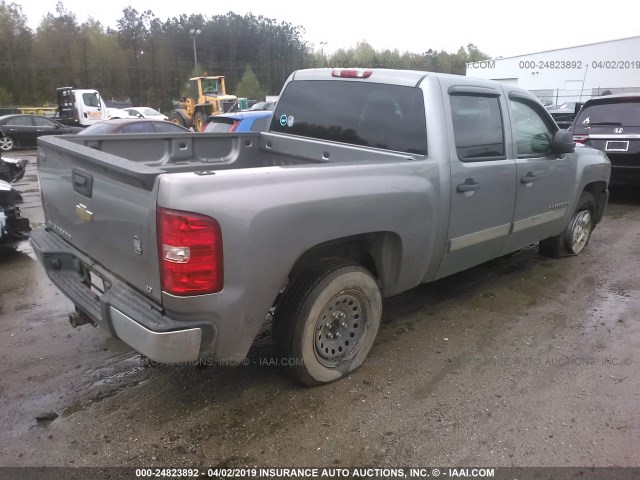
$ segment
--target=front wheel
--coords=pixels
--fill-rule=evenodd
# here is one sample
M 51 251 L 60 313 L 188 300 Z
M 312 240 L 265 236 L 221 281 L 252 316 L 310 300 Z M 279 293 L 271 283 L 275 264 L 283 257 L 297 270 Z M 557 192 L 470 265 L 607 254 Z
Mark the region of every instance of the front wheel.
M 543 240 L 539 243 L 540 252 L 544 255 L 552 257 L 561 257 L 567 255 L 578 255 L 584 250 L 591 236 L 591 234 L 595 226 L 594 221 L 596 209 L 596 203 L 592 194 L 588 192 L 583 192 L 578 203 L 578 207 L 565 228 L 565 229 L 560 235 Z
M 0 150 L 5 151 L 11 151 L 15 147 L 15 143 L 12 137 L 6 136 L 0 136 Z
M 194 129 L 198 132 L 202 132 L 204 129 L 206 121 L 205 115 L 201 112 L 197 112 L 195 115 L 194 120 Z
M 337 259 L 330 259 L 308 268 L 294 278 L 276 309 L 272 335 L 276 352 L 283 365 L 287 366 L 294 377 L 306 385 L 315 385 L 334 381 L 350 373 L 362 364 L 373 344 L 381 321 L 382 303 L 380 291 L 375 279 L 366 269 L 354 263 Z

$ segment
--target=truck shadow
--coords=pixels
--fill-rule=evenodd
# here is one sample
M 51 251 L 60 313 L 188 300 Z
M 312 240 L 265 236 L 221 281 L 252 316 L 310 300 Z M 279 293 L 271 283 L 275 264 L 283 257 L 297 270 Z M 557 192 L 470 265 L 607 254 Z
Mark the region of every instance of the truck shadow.
M 640 190 L 637 186 L 627 185 L 615 185 L 610 187 L 610 196 L 609 203 L 615 205 L 619 205 L 640 206 Z

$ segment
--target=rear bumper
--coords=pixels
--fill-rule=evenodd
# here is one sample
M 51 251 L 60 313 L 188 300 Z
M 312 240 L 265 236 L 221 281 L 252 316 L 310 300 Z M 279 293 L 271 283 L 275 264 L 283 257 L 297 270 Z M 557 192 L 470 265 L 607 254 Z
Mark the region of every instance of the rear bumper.
M 117 336 L 135 349 L 155 361 L 166 363 L 176 363 L 193 361 L 198 359 L 202 335 L 202 328 L 196 328 L 167 332 L 155 332 L 148 329 L 112 306 L 109 312 L 112 325 Z
M 87 257 L 56 234 L 45 229 L 37 229 L 31 233 L 31 243 L 38 258 L 51 281 L 73 302 L 77 309 L 83 312 L 95 323 L 108 329 L 112 335 L 120 339 L 152 360 L 163 363 L 176 363 L 191 362 L 211 355 L 215 332 L 211 323 L 177 321 L 165 315 L 161 307 L 123 282 Z M 90 287 L 88 274 L 89 270 L 103 279 L 105 287 L 104 293 L 97 293 Z

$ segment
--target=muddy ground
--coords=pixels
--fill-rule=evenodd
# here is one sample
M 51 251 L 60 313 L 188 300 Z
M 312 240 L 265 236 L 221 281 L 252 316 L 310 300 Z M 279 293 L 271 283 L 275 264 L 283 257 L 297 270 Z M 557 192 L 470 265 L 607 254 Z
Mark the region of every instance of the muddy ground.
M 581 256 L 557 260 L 542 258 L 534 247 L 385 301 L 383 325 L 368 362 L 350 377 L 326 386 L 308 389 L 291 382 L 271 361 L 268 335 L 254 345 L 248 366 L 196 368 L 151 365 L 125 345 L 90 325 L 73 330 L 66 319 L 72 304 L 50 284 L 26 241 L 15 250 L 0 252 L 0 442 L 0 466 L 326 466 L 330 467 L 438 465 L 447 466 L 640 466 L 640 200 L 639 189 L 615 190 L 604 221 L 596 230 L 587 249 Z M 25 193 L 24 214 L 37 225 L 43 221 L 34 166 L 30 166 L 26 178 L 17 187 Z M 54 421 L 39 423 L 33 418 L 46 411 L 60 415 Z M 13 154 L 34 157 L 34 151 Z

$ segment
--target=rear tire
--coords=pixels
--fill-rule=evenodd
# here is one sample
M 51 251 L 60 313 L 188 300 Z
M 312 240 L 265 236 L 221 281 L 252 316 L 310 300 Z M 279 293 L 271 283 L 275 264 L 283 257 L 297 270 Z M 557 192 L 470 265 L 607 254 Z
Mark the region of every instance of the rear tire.
M 272 336 L 275 349 L 281 364 L 287 367 L 294 378 L 306 385 L 317 385 L 337 380 L 358 368 L 364 361 L 374 342 L 380 324 L 382 309 L 381 293 L 375 279 L 366 269 L 354 263 L 339 259 L 327 259 L 302 271 L 292 281 L 276 309 Z
M 0 150 L 5 151 L 9 151 L 13 150 L 15 146 L 15 142 L 13 138 L 9 136 L 0 136 Z
M 562 233 L 560 235 L 543 240 L 539 244 L 539 250 L 542 255 L 557 258 L 569 255 L 577 255 L 581 253 L 587 245 L 595 226 L 594 221 L 596 209 L 596 203 L 592 194 L 588 192 L 582 192 L 577 209 Z

